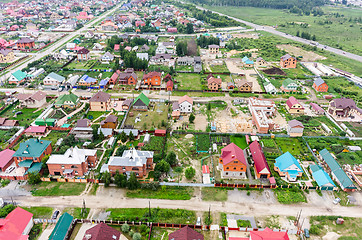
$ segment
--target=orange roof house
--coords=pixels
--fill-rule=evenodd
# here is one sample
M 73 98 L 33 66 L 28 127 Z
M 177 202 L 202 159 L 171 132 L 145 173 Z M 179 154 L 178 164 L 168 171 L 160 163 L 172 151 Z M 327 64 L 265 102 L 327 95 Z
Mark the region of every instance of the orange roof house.
M 297 61 L 295 57 L 293 57 L 288 54 L 285 55 L 280 58 L 280 66 L 283 68 L 296 68 Z
M 145 85 L 154 86 L 160 86 L 161 84 L 161 73 L 153 71 L 153 72 L 148 73 L 143 76 L 143 82 Z

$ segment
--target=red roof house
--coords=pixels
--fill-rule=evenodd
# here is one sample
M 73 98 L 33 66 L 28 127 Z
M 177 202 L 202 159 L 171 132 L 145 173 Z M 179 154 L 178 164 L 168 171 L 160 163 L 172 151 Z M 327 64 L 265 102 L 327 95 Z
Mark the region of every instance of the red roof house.
M 166 90 L 168 91 L 172 91 L 173 89 L 174 84 L 172 80 L 168 80 L 170 81 L 167 81 L 166 86 Z
M 166 130 L 158 129 L 156 129 L 154 134 L 156 135 L 154 136 L 166 136 Z
M 258 141 L 254 141 L 249 145 L 249 149 L 251 153 L 254 162 L 254 166 L 256 177 L 259 178 L 267 179 L 269 178 L 271 173 L 264 154 L 260 145 Z
M 104 223 L 101 223 L 87 230 L 84 235 L 83 240 L 103 240 L 116 239 L 116 240 L 120 239 L 121 234 L 122 233 Z
M 0 168 L 3 173 L 13 162 L 13 160 L 12 158 L 15 151 L 8 149 L 6 149 L 0 152 Z
M 286 105 L 286 109 L 287 109 L 289 113 L 294 114 L 304 114 L 304 108 L 298 101 L 295 97 L 292 96 L 287 100 Z
M 115 44 L 114 47 L 114 51 L 119 51 L 120 49 L 120 44 Z
M 25 135 L 30 136 L 44 136 L 47 132 L 47 127 L 45 126 L 30 126 L 24 131 Z
M 250 232 L 250 240 L 289 240 L 289 237 L 287 233 L 285 232 L 275 232 L 267 227 L 262 231 L 254 231 Z
M 9 213 L 5 219 L 0 219 L 0 239 L 25 240 L 27 240 L 29 236 L 28 235 L 30 231 L 33 226 L 33 214 L 19 207 L 18 207 Z
M 210 173 L 209 166 L 207 165 L 203 165 L 202 168 L 202 173 L 205 174 L 209 174 Z
M 171 240 L 203 240 L 204 238 L 204 236 L 200 233 L 199 233 L 187 226 L 184 227 L 170 234 L 168 239 Z
M 219 159 L 219 168 L 222 169 L 221 176 L 222 174 L 222 178 L 246 178 L 246 174 L 247 164 L 244 154 L 243 150 L 233 143 L 231 143 L 225 147 L 221 150 L 221 155 Z

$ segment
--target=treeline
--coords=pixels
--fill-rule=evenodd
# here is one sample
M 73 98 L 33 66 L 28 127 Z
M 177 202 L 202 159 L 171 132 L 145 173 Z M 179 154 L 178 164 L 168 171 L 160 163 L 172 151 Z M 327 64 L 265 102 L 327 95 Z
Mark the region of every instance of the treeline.
M 201 47 L 202 48 L 207 48 L 209 44 L 210 45 L 214 45 L 212 44 L 219 45 L 220 41 L 220 39 L 215 37 L 209 36 L 211 37 L 201 36 L 197 39 L 197 45 Z
M 253 7 L 265 8 L 282 9 L 290 9 L 294 8 L 295 12 L 297 8 L 302 12 L 311 12 L 314 7 L 322 6 L 327 2 L 324 0 L 222 0 L 224 1 L 216 0 L 190 0 L 196 4 L 203 4 L 217 6 L 229 6 L 246 7 L 244 6 Z
M 317 40 L 315 35 L 311 35 L 310 33 L 306 32 L 301 32 L 301 33 L 298 31 L 297 30 L 296 36 L 299 37 L 309 40 L 315 41 Z

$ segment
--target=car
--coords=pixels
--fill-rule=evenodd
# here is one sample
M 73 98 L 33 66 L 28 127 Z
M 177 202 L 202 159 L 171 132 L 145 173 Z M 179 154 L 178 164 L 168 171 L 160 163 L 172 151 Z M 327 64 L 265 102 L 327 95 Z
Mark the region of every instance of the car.
M 15 115 L 19 115 L 24 113 L 21 111 L 19 111 L 15 113 Z
M 341 199 L 337 197 L 337 198 L 333 200 L 333 202 L 336 206 L 339 202 L 340 204 Z
M 54 212 L 52 216 L 52 219 L 57 219 L 58 214 L 59 216 L 59 211 L 58 210 L 54 211 Z
M 309 230 L 308 229 L 304 229 L 304 235 L 307 239 L 308 238 L 310 237 Z

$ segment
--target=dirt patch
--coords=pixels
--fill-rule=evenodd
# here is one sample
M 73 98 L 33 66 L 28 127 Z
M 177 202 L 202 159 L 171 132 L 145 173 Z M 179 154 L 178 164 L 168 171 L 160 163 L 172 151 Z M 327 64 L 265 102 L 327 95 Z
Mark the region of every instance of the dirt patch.
M 237 34 L 232 34 L 232 37 L 235 38 L 249 38 L 258 39 L 259 37 L 259 35 L 254 33 L 239 33 Z
M 321 238 L 324 240 L 337 240 L 342 236 L 334 232 L 329 232 L 324 236 Z
M 290 54 L 291 54 L 295 56 L 301 56 L 303 57 L 303 61 L 310 61 L 323 60 L 327 58 L 313 52 L 304 50 L 298 47 L 292 46 L 290 45 L 284 44 L 282 45 L 277 45 L 278 48 L 286 51 Z
M 275 67 L 273 67 L 268 69 L 262 70 L 262 71 L 267 74 L 270 75 L 281 75 L 285 76 L 287 74 L 279 68 Z

